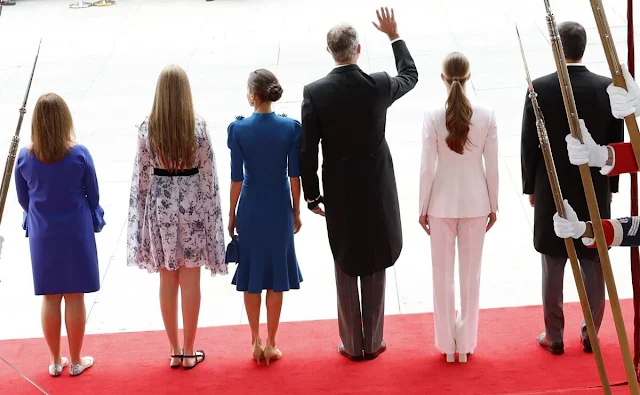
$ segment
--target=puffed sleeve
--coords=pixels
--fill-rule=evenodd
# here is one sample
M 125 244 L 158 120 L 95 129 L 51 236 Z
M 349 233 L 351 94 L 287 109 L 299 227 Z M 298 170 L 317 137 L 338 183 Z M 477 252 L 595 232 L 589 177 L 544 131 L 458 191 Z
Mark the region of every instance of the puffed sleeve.
M 244 177 L 244 170 L 243 172 L 244 161 L 243 157 L 242 150 L 236 138 L 234 127 L 234 122 L 228 126 L 228 138 L 227 145 L 230 150 L 231 160 L 231 180 L 235 182 L 239 182 L 243 181 Z
M 293 131 L 292 136 L 291 143 L 288 154 L 288 173 L 289 177 L 300 177 L 300 148 L 301 128 L 301 124 L 297 121 L 293 120 Z

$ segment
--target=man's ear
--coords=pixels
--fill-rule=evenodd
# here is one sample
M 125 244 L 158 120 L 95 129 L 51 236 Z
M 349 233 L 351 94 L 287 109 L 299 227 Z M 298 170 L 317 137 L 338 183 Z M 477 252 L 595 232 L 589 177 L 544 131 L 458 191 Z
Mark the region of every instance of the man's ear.
M 361 46 L 362 45 L 358 44 L 356 49 L 356 53 L 359 55 L 361 52 Z
M 446 81 L 446 78 L 444 74 L 442 73 L 441 72 L 441 77 L 442 81 Z

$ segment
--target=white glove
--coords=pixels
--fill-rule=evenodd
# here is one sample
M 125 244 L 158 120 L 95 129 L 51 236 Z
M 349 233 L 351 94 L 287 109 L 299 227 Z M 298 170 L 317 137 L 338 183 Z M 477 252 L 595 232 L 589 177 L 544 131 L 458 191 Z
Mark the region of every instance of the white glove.
M 569 238 L 577 239 L 582 237 L 586 230 L 586 223 L 578 220 L 577 214 L 569 204 L 567 200 L 564 200 L 563 204 L 564 204 L 566 218 L 562 218 L 557 212 L 553 217 L 555 234 L 559 237 L 564 239 Z
M 582 134 L 583 144 L 569 133 L 566 137 L 567 147 L 570 163 L 577 166 L 587 164 L 591 167 L 597 167 L 601 168 L 606 166 L 609 154 L 607 147 L 596 144 L 586 127 L 583 120 L 579 120 Z
M 608 86 L 607 91 L 609 95 L 612 112 L 612 114 L 615 118 L 622 119 L 627 116 L 635 113 L 636 117 L 640 116 L 640 89 L 627 69 L 626 65 L 622 65 L 622 72 L 627 86 L 627 90 L 613 85 L 613 83 Z

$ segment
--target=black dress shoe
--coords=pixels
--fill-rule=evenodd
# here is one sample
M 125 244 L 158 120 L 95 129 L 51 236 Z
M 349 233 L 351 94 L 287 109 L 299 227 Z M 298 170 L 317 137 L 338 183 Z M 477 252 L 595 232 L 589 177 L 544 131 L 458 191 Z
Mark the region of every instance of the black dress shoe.
M 11 6 L 16 5 L 16 2 L 13 0 L 2 0 L 1 2 L 0 0 L 0 5 L 7 6 Z
M 583 346 L 583 351 L 586 353 L 593 353 L 593 351 L 591 343 L 589 339 L 590 338 L 581 338 L 582 348 Z
M 350 355 L 345 349 L 344 345 L 342 344 L 339 345 L 338 350 L 339 354 L 347 358 L 352 361 L 357 362 L 362 361 L 363 359 L 362 355 L 356 356 Z
M 553 343 L 546 338 L 546 333 L 542 333 L 537 339 L 540 346 L 541 347 L 549 352 L 554 355 L 560 355 L 564 354 L 564 346 L 562 342 L 557 343 Z
M 371 354 L 365 353 L 364 355 L 364 359 L 367 360 L 372 360 L 376 358 L 381 354 L 387 350 L 387 346 L 384 340 L 382 340 L 380 348 L 375 352 Z

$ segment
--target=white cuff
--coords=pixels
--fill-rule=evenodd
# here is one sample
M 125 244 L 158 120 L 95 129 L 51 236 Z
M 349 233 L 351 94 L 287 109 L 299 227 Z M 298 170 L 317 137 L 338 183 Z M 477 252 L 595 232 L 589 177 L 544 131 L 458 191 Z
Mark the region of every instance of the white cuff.
M 393 40 L 392 39 L 391 44 L 392 44 L 398 41 L 403 40 L 402 38 L 398 38 Z
M 594 245 L 595 243 L 595 239 L 589 238 L 582 238 L 582 242 L 585 246 L 590 247 Z
M 624 231 L 622 225 L 619 220 L 615 219 L 610 219 L 612 220 L 609 220 L 613 228 L 614 232 L 613 240 L 611 244 L 611 247 L 616 246 L 620 246 L 622 243 L 624 236 Z
M 311 203 L 316 201 L 323 195 L 320 195 L 314 199 L 311 200 L 307 199 L 306 200 L 307 203 Z
M 608 175 L 613 169 L 615 165 L 615 150 L 607 145 L 607 156 L 611 151 L 612 159 L 612 165 L 606 165 L 601 168 L 600 173 L 603 175 Z

